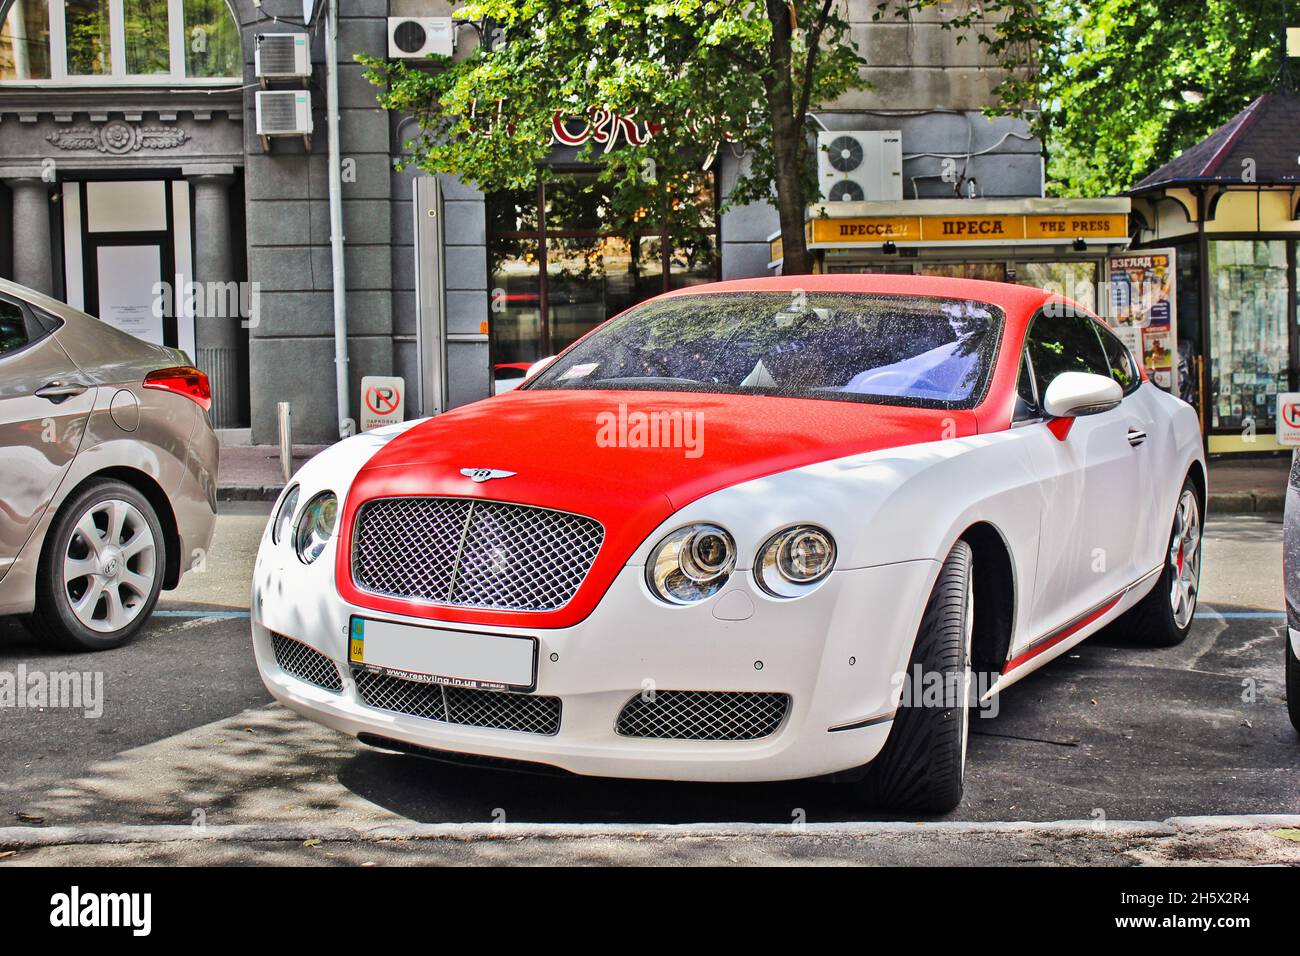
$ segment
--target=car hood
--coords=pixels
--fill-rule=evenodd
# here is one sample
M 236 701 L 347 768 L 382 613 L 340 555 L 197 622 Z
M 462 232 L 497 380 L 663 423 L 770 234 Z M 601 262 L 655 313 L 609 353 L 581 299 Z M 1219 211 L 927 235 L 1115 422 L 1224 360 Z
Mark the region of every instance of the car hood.
M 484 497 L 589 512 L 606 501 L 622 503 L 595 518 L 618 519 L 617 511 L 645 503 L 677 509 L 713 491 L 761 476 L 847 455 L 971 434 L 975 429 L 973 416 L 965 412 L 765 396 L 631 391 L 526 390 L 513 392 L 436 417 L 389 442 L 362 468 L 362 476 L 398 468 L 405 476 L 387 475 L 387 481 L 418 489 L 418 493 Z M 515 473 L 509 477 L 478 482 L 461 474 L 462 469 L 490 469 Z
M 359 505 L 374 498 L 408 496 L 472 497 L 546 507 L 593 517 L 605 527 L 605 541 L 584 585 L 565 609 L 526 616 L 530 624 L 564 627 L 586 617 L 615 575 L 645 538 L 677 510 L 706 495 L 749 480 L 825 460 L 975 433 L 975 418 L 970 412 L 766 396 L 669 392 L 524 389 L 445 413 L 391 440 L 360 469 L 348 493 L 341 528 L 339 587 L 355 598 L 346 561 L 350 534 Z M 439 619 L 518 624 L 520 614 L 438 608 Z M 477 482 L 461 472 L 478 469 L 514 473 Z M 383 608 L 412 613 L 413 604 L 383 601 Z

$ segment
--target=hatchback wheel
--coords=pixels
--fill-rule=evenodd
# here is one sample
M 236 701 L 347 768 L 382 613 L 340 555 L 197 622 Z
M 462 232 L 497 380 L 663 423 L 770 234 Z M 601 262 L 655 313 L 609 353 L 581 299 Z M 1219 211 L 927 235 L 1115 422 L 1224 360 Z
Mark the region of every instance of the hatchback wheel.
M 124 644 L 144 625 L 157 601 L 166 564 L 165 539 L 156 513 L 146 498 L 130 486 L 112 479 L 92 482 L 63 505 L 54 521 L 43 548 L 36 589 L 36 609 L 27 621 L 31 630 L 46 641 L 75 650 L 103 650 Z

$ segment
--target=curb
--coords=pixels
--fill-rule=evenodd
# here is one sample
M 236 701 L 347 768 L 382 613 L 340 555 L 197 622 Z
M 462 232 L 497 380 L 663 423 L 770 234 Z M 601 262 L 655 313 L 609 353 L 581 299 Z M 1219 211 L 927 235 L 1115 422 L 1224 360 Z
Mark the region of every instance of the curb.
M 1208 496 L 1207 513 L 1218 515 L 1265 513 L 1280 514 L 1284 509 L 1285 496 L 1284 492 L 1224 492 L 1212 493 Z
M 235 486 L 217 487 L 217 501 L 275 501 L 283 489 L 284 485 L 268 485 L 264 486 Z
M 149 844 L 204 841 L 289 842 L 313 839 L 329 842 L 352 843 L 384 840 L 472 842 L 517 841 L 521 839 L 592 839 L 617 837 L 662 841 L 739 838 L 756 836 L 782 838 L 874 837 L 922 834 L 942 838 L 970 835 L 1030 835 L 1064 837 L 1122 838 L 1165 837 L 1247 829 L 1300 827 L 1300 814 L 1174 817 L 1163 821 L 1115 821 L 1075 820 L 1044 822 L 887 822 L 782 824 L 538 824 L 524 823 L 426 824 L 399 822 L 362 828 L 331 825 L 261 824 L 207 826 L 86 824 L 42 827 L 0 827 L 0 849 L 27 849 L 68 845 Z

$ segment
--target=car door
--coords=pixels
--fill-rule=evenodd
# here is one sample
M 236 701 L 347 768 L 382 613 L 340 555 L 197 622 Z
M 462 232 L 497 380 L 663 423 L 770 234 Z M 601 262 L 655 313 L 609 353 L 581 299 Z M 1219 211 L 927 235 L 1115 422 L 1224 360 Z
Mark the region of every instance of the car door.
M 1031 641 L 1049 636 L 1051 631 L 1097 609 L 1134 580 L 1135 542 L 1145 517 L 1142 503 L 1149 477 L 1139 433 L 1143 430 L 1133 401 L 1126 397 L 1116 409 L 1055 424 L 1046 420 L 1037 425 L 1051 436 L 1034 444 L 1035 463 L 1041 478 L 1040 525 L 1031 630 L 1022 637 Z M 1035 384 L 1035 400 L 1040 401 L 1054 377 L 1066 371 L 1086 372 L 1115 377 L 1097 323 L 1086 314 L 1072 310 L 1041 313 L 1032 324 L 1026 342 L 1027 361 Z
M 23 301 L 0 293 L 0 450 L 0 574 L 3 578 L 35 528 L 79 448 L 95 398 L 96 388 L 68 357 L 52 333 L 57 327 L 57 320 L 34 311 Z

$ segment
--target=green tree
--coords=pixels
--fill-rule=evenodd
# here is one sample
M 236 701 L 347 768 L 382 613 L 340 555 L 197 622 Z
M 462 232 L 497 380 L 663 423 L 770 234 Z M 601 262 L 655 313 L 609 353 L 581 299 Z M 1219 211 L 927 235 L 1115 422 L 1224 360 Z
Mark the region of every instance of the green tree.
M 1286 25 L 1300 25 L 1300 11 L 1291 19 L 1289 0 L 983 0 L 982 4 L 963 0 L 948 9 L 947 27 L 964 32 L 972 30 L 1006 71 L 993 112 L 1028 117 L 1048 154 L 1048 189 L 1051 194 L 1092 196 L 1123 191 L 1147 173 L 1199 141 L 1275 84 L 1280 66 L 1281 39 Z M 945 0 L 881 0 L 876 18 L 904 17 Z
M 414 115 L 420 134 L 408 144 L 412 163 L 428 171 L 461 175 L 487 190 L 532 188 L 549 152 L 553 114 L 576 116 L 594 107 L 628 117 L 655 132 L 642 146 L 587 142 L 579 158 L 598 164 L 600 179 L 611 188 L 611 218 L 630 234 L 638 223 L 666 224 L 673 238 L 695 234 L 705 213 L 694 203 L 700 174 L 723 148 L 748 153 L 750 167 L 726 199 L 732 205 L 767 199 L 779 210 L 786 273 L 803 273 L 811 268 L 803 232 L 806 207 L 818 195 L 807 126 L 808 112 L 861 84 L 858 55 L 832 0 L 523 0 L 479 0 L 458 11 L 457 16 L 485 23 L 489 43 L 460 61 L 413 65 L 362 57 L 384 107 Z

